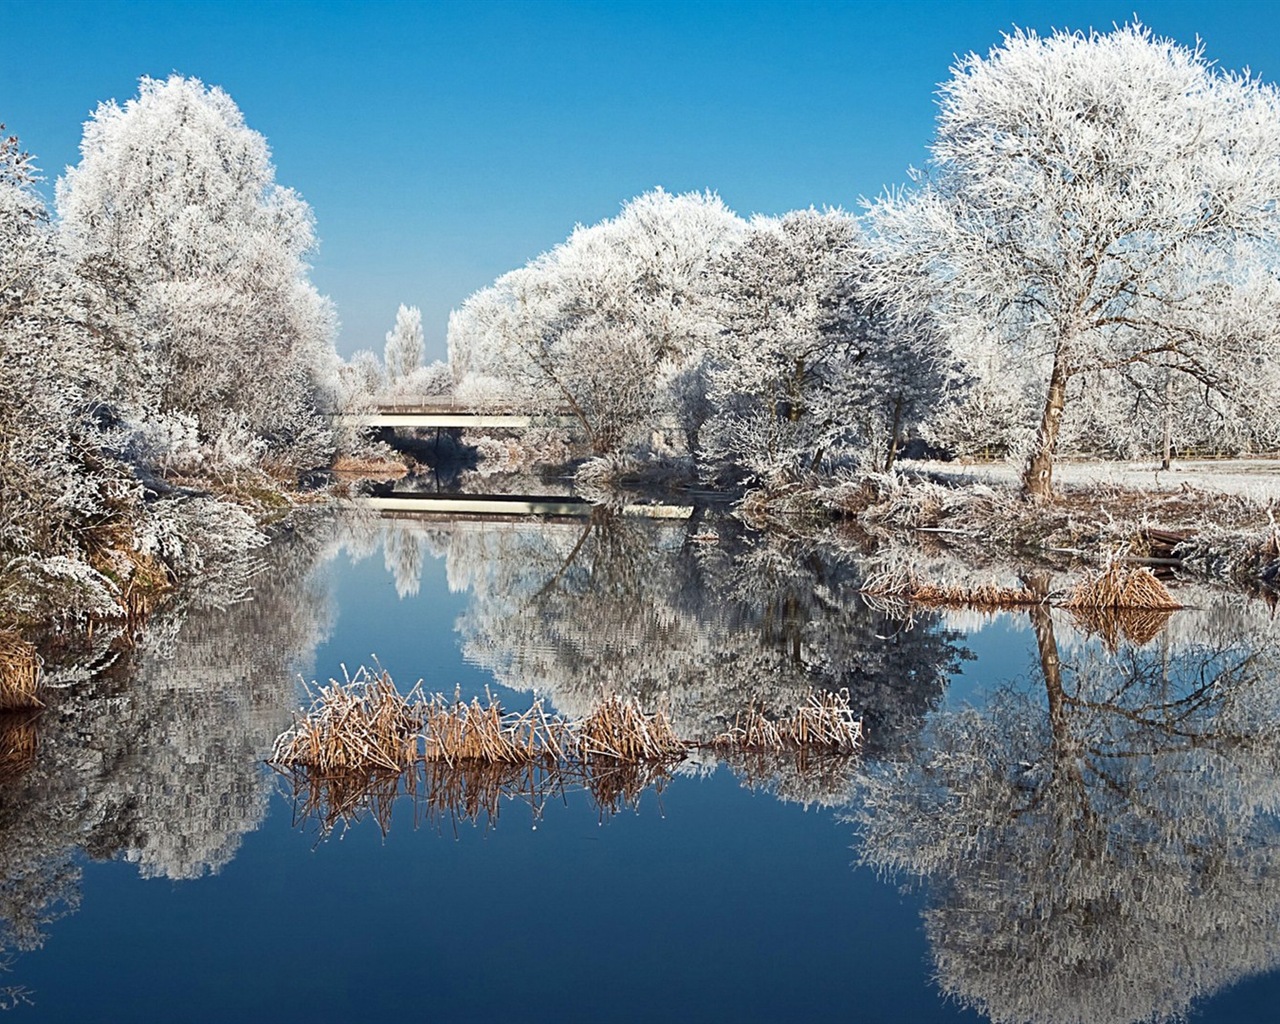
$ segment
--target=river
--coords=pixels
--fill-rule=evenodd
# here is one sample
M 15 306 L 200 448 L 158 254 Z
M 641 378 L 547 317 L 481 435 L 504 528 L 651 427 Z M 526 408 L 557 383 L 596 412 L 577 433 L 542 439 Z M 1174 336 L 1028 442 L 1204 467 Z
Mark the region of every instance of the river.
M 0 996 L 15 1020 L 58 1021 L 437 1019 L 443 1021 L 782 1021 L 1271 1021 L 1280 998 L 1280 625 L 1263 601 L 1196 587 L 1178 592 L 1191 609 L 1156 618 L 1090 622 L 1057 609 L 996 615 L 895 608 L 862 597 L 863 554 L 752 534 L 719 515 L 660 521 L 600 512 L 588 519 L 315 517 L 268 548 L 247 595 L 197 587 L 157 617 L 129 651 L 102 637 L 48 656 L 49 706 L 39 717 L 5 721 L 0 769 L 0 914 L 5 965 Z M 664 708 L 682 737 L 705 741 L 750 706 L 790 707 L 812 688 L 847 691 L 867 730 L 863 756 L 851 762 L 740 758 L 728 765 L 705 753 L 610 789 L 567 785 L 535 793 L 468 782 L 472 799 L 423 787 L 394 799 L 316 804 L 263 762 L 304 698 L 299 681 L 337 677 L 375 660 L 399 682 L 469 698 L 489 691 L 515 709 L 540 697 L 566 716 L 586 715 L 605 692 Z

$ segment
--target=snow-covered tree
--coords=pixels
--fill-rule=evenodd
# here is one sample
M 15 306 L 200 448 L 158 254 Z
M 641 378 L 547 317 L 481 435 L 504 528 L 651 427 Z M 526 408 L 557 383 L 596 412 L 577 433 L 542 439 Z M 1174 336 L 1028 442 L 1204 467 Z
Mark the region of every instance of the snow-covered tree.
M 301 467 L 323 459 L 330 438 L 316 407 L 329 400 L 337 367 L 331 351 L 334 317 L 330 303 L 311 287 L 305 260 L 315 243 L 311 211 L 294 191 L 277 186 L 265 139 L 247 127 L 238 108 L 224 91 L 175 75 L 166 80 L 141 79 L 139 96 L 121 107 L 113 101 L 100 105 L 86 124 L 79 165 L 68 170 L 57 186 L 58 211 L 67 248 L 77 261 L 109 260 L 139 287 L 143 336 L 155 366 L 155 377 L 142 401 L 151 413 L 195 416 L 202 442 L 214 445 L 221 435 L 249 431 L 274 461 Z
M 449 320 L 450 363 L 462 395 L 474 391 L 567 408 L 597 453 L 614 451 L 649 434 L 659 414 L 670 405 L 665 383 L 704 346 L 714 327 L 705 310 L 707 268 L 711 259 L 739 234 L 742 222 L 712 194 L 671 195 L 658 188 L 629 202 L 618 216 L 590 227 L 577 227 L 567 241 L 471 297 Z
M 902 431 L 938 403 L 947 379 L 941 344 L 926 345 L 927 334 L 917 325 L 893 322 L 882 304 L 866 300 L 861 289 L 867 250 L 856 220 L 838 209 L 822 212 L 810 209 L 779 218 L 757 217 L 740 241 L 715 260 L 712 273 L 717 295 L 713 310 L 720 332 L 710 351 L 710 396 L 715 412 L 707 425 L 709 455 L 765 479 L 815 467 L 824 457 L 851 453 L 876 470 L 891 467 Z
M 1052 493 L 1052 464 L 1072 387 L 1088 373 L 1107 372 L 1113 385 L 1139 370 L 1186 375 L 1202 390 L 1233 396 L 1249 388 L 1275 361 L 1273 326 L 1280 305 L 1275 256 L 1280 224 L 1280 102 L 1272 86 L 1216 68 L 1201 52 L 1158 38 L 1137 23 L 1105 34 L 1014 32 L 984 58 L 973 54 L 959 61 L 942 91 L 931 169 L 914 191 L 887 197 L 871 207 L 870 217 L 883 257 L 875 277 L 880 296 L 937 317 L 946 331 L 979 344 L 1008 346 L 1041 376 L 1039 422 L 1023 473 L 1024 491 L 1037 497 Z
M 421 314 L 418 307 L 407 307 L 401 303 L 398 309 L 394 328 L 387 333 L 384 358 L 387 375 L 391 383 L 407 376 L 422 365 L 424 344 Z
M 104 449 L 116 391 L 115 368 L 104 365 L 103 353 L 124 351 L 123 323 L 66 256 L 35 188 L 31 158 L 21 150 L 17 138 L 0 133 L 0 555 L 68 555 L 80 550 L 88 527 L 108 521 L 135 499 L 131 474 Z

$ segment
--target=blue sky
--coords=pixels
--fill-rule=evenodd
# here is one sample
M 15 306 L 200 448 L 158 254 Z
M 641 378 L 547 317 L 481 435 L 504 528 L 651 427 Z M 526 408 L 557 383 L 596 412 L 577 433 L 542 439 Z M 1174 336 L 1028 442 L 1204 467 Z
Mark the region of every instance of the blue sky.
M 443 357 L 446 314 L 468 294 L 561 240 L 576 224 L 612 215 L 625 200 L 658 184 L 671 191 L 713 188 L 739 213 L 778 213 L 808 205 L 856 207 L 860 197 L 904 181 L 907 166 L 923 164 L 932 130 L 934 91 L 958 53 L 988 50 L 1013 24 L 1037 29 L 1107 27 L 1137 14 L 1157 32 L 1190 44 L 1199 34 L 1211 59 L 1280 81 L 1280 3 L 1104 2 L 705 3 L 321 3 L 35 2 L 0 0 L 0 120 L 18 133 L 51 182 L 77 155 L 81 124 L 100 100 L 134 96 L 138 76 L 181 72 L 224 87 L 272 146 L 280 183 L 297 188 L 315 209 L 322 242 L 312 278 L 337 302 L 343 325 L 339 351 L 380 347 L 400 301 L 422 307 L 430 357 Z

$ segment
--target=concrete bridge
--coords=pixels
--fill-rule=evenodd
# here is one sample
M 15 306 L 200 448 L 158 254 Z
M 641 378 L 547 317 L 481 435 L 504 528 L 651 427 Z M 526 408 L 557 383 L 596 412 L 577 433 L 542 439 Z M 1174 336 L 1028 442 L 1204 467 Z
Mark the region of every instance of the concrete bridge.
M 432 494 L 405 493 L 354 499 L 357 506 L 375 511 L 386 517 L 405 517 L 412 518 L 437 516 L 493 519 L 539 517 L 558 519 L 579 519 L 589 517 L 595 507 L 584 499 L 567 495 L 532 495 Z M 688 520 L 694 515 L 694 506 L 653 503 L 639 503 L 623 506 L 620 511 L 622 515 L 654 519 Z
M 535 413 L 510 407 L 496 406 L 479 407 L 445 400 L 437 402 L 396 405 L 387 404 L 379 405 L 366 413 L 336 416 L 334 420 L 343 426 L 370 428 L 428 428 L 521 429 L 532 427 L 535 423 L 566 426 L 578 421 L 565 408 L 552 408 Z

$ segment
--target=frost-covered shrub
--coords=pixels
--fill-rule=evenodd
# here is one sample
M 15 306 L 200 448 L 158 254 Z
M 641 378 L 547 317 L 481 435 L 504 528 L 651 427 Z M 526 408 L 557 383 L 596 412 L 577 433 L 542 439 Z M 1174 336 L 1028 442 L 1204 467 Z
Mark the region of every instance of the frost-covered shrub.
M 183 498 L 157 501 L 146 507 L 146 514 L 138 529 L 137 546 L 140 553 L 160 558 L 180 576 L 194 576 L 227 561 L 233 560 L 266 543 L 267 538 L 258 528 L 250 514 L 237 505 L 211 498 Z
M 64 556 L 47 557 L 24 556 L 8 560 L 0 570 L 0 605 L 7 617 L 20 619 L 81 618 L 115 618 L 123 614 L 119 602 L 119 590 L 111 580 L 81 560 Z

